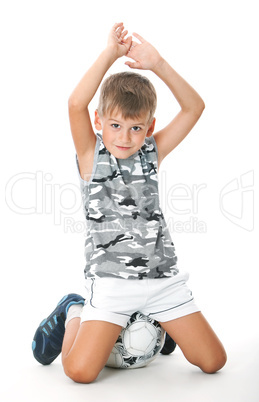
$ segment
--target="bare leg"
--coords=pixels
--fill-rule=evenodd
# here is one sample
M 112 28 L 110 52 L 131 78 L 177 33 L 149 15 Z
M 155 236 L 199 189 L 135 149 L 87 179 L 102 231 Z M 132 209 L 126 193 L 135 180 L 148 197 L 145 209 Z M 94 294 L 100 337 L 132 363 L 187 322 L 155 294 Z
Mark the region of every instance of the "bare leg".
M 80 324 L 80 318 L 73 318 L 68 324 L 66 328 L 62 349 L 62 363 L 66 374 L 76 382 L 87 383 L 93 382 L 105 365 L 108 359 L 112 349 L 121 331 L 122 327 L 114 324 L 102 321 L 88 321 Z
M 200 312 L 197 312 L 178 319 L 167 322 L 160 323 L 161 325 L 176 342 L 189 362 L 199 367 L 206 373 L 213 373 L 221 369 L 225 365 L 227 358 L 226 353 L 222 344 L 204 317 Z

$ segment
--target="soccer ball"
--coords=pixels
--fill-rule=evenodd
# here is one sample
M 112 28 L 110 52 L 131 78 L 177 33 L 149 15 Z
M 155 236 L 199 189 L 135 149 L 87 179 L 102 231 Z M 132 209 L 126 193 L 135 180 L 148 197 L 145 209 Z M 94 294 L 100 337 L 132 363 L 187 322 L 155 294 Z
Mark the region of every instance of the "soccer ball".
M 139 368 L 145 366 L 155 359 L 157 355 L 161 350 L 164 344 L 165 332 L 158 322 L 146 316 L 140 312 L 137 312 L 132 315 L 127 324 L 126 328 L 123 328 L 114 346 L 107 362 L 105 366 L 116 368 Z

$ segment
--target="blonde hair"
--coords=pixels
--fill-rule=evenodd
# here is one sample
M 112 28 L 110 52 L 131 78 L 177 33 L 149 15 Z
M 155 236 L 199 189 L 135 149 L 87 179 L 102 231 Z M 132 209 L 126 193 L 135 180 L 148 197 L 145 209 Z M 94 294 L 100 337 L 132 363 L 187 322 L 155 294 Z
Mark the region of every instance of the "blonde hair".
M 122 73 L 113 74 L 104 81 L 101 87 L 98 109 L 98 113 L 100 117 L 104 116 L 115 111 L 120 111 L 124 119 L 138 117 L 143 113 L 149 113 L 149 123 L 153 119 L 157 103 L 157 98 L 155 89 L 151 82 L 145 77 L 139 74 L 131 72 L 120 72 Z

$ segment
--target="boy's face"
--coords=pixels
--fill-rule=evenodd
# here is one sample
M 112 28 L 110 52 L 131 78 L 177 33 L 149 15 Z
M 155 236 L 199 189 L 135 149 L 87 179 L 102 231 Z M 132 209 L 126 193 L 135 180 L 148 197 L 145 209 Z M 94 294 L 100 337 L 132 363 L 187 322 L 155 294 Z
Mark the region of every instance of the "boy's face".
M 104 144 L 108 151 L 114 156 L 119 159 L 126 159 L 138 151 L 144 143 L 146 136 L 151 136 L 154 130 L 155 124 L 155 119 L 150 123 L 148 113 L 141 114 L 139 117 L 131 119 L 124 119 L 120 112 L 113 112 L 107 116 L 99 117 L 97 110 L 95 113 L 95 128 L 98 130 L 102 130 L 102 135 Z

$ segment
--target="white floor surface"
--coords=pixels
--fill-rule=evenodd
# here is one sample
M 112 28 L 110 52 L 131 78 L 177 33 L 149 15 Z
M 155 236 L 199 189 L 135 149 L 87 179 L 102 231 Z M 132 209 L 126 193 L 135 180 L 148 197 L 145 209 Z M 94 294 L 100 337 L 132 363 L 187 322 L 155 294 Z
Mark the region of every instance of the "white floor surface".
M 26 366 L 13 365 L 11 372 L 8 368 L 4 374 L 0 395 L 1 402 L 60 402 L 106 401 L 104 402 L 152 401 L 157 400 L 161 401 L 194 402 L 259 402 L 259 385 L 258 381 L 259 365 L 259 349 L 257 339 L 251 339 L 242 344 L 238 343 L 227 345 L 228 351 L 228 363 L 222 371 L 213 375 L 207 375 L 187 362 L 178 347 L 172 355 L 166 356 L 159 355 L 150 365 L 144 368 L 132 370 L 122 370 L 105 368 L 94 383 L 87 385 L 75 383 L 65 376 L 59 358 L 50 366 L 42 366 L 32 359 Z

